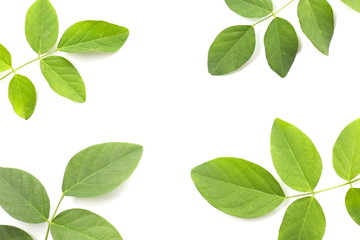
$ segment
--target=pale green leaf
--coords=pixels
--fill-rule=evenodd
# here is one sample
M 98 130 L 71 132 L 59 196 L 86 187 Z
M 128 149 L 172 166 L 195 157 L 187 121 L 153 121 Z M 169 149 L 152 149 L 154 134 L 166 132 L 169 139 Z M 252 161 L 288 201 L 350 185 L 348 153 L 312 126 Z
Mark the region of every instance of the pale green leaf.
M 223 75 L 234 71 L 238 69 L 243 65 L 250 59 L 253 54 L 255 47 L 256 42 L 254 28 L 251 26 L 232 26 L 222 31 L 216 38 L 212 44 L 209 50 L 208 57 L 208 69 L 210 74 L 215 75 Z
M 127 28 L 113 24 L 103 21 L 97 21 L 89 20 L 87 21 L 82 21 L 75 24 L 68 28 L 63 35 L 58 45 L 59 50 L 65 52 L 115 52 L 119 50 L 123 45 L 128 38 L 129 32 Z
M 265 48 L 266 52 L 266 56 L 268 63 L 272 70 L 276 72 L 279 76 L 284 77 L 287 75 L 293 63 L 297 53 L 298 49 L 298 40 L 297 35 L 293 27 L 287 20 L 280 18 L 276 17 L 270 24 L 266 32 L 264 39 Z
M 71 100 L 77 102 L 84 102 L 86 99 L 86 92 L 84 83 L 79 73 L 75 67 L 66 59 L 62 57 L 58 56 L 51 56 L 41 60 L 40 65 L 42 73 L 52 89 L 58 94 Z
M 360 174 L 360 119 L 357 119 L 344 128 L 340 134 L 334 146 L 333 151 L 333 165 L 336 172 L 340 177 L 347 181 L 353 180 L 356 176 Z
M 272 13 L 273 8 L 272 1 L 270 0 L 226 0 L 226 3 L 231 10 L 242 16 L 250 18 L 258 18 L 263 17 Z
M 33 240 L 33 238 L 28 234 L 24 231 L 18 228 L 12 226 L 0 225 L 0 239 L 5 240 Z
M 71 209 L 61 213 L 52 221 L 51 228 L 51 234 L 54 240 L 122 240 L 121 236 L 114 226 L 100 216 L 93 213 L 89 211 L 80 209 Z
M 194 168 L 191 173 L 192 178 L 198 190 L 205 199 L 212 205 L 219 210 L 231 215 L 243 218 L 251 218 L 261 216 L 270 212 L 280 205 L 284 201 L 285 197 L 284 193 L 276 179 L 266 170 L 260 166 L 245 160 L 236 158 L 219 158 L 207 162 Z
M 352 219 L 359 225 L 360 225 L 360 188 L 350 188 L 347 193 L 346 195 L 345 202 L 347 210 Z
M 11 55 L 7 49 L 2 45 L 0 43 L 0 72 L 3 72 L 7 70 L 11 69 L 12 65 L 12 60 Z
M 320 178 L 322 171 L 322 163 L 319 154 L 311 140 L 300 130 L 296 127 L 286 122 L 276 118 L 273 125 L 271 135 L 271 152 L 274 165 L 281 179 L 290 187 L 301 192 L 311 192 L 316 186 Z
M 278 240 L 321 240 L 325 232 L 326 222 L 325 216 L 323 211 L 320 205 L 317 200 L 313 197 L 306 197 L 297 200 L 290 205 L 287 210 L 284 217 L 280 228 Z
M 360 12 L 360 0 L 343 0 L 341 1 L 350 7 L 354 10 L 358 12 Z
M 26 38 L 29 44 L 34 51 L 39 54 L 42 54 L 50 50 L 56 43 L 58 36 L 58 20 L 56 12 L 54 8 L 51 4 L 49 0 L 37 0 L 29 9 L 26 16 L 25 29 Z
M 0 168 L 0 206 L 10 215 L 16 219 L 30 223 L 39 223 L 46 222 L 49 216 L 50 205 L 48 197 L 45 189 L 38 179 L 26 172 L 18 169 L 6 168 Z
M 74 156 L 67 165 L 63 181 L 62 189 L 64 194 L 67 196 L 84 197 L 93 197 L 104 194 L 113 190 L 126 180 L 133 172 L 139 163 L 143 150 L 142 146 L 136 144 L 112 142 L 94 145 L 81 151 Z
M 8 97 L 13 107 L 14 112 L 21 117 L 25 119 L 29 119 L 32 115 L 35 109 L 36 105 L 36 92 L 35 88 L 33 84 L 27 77 L 17 74 L 10 81 L 8 92 Z
M 329 53 L 329 48 L 331 40 L 333 35 L 334 29 L 334 19 L 333 12 L 332 8 L 326 0 L 300 0 L 298 6 L 298 16 L 302 30 L 308 38 L 319 51 L 326 55 L 330 54 Z

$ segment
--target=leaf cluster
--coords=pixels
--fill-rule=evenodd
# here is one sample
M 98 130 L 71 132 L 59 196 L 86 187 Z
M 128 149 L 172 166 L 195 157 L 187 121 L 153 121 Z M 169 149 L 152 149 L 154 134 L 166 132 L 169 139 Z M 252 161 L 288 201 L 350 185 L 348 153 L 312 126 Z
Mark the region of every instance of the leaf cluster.
M 271 133 L 271 154 L 274 166 L 281 179 L 286 185 L 302 194 L 293 196 L 286 196 L 278 181 L 274 178 L 272 174 L 262 167 L 256 164 L 243 159 L 228 157 L 214 159 L 196 167 L 192 170 L 191 175 L 196 187 L 201 194 L 211 205 L 225 213 L 241 218 L 252 218 L 264 215 L 274 210 L 287 199 L 298 198 L 286 210 L 279 232 L 278 239 L 283 240 L 294 239 L 321 240 L 325 232 L 326 220 L 322 207 L 315 197 L 316 194 L 343 186 L 351 185 L 345 197 L 345 203 L 348 213 L 356 223 L 360 225 L 360 188 L 353 187 L 354 183 L 360 180 L 360 178 L 356 178 L 360 173 L 360 118 L 346 126 L 339 136 L 333 148 L 333 166 L 338 176 L 345 180 L 343 184 L 323 190 L 314 191 L 320 179 L 322 171 L 322 161 L 318 152 L 311 139 L 295 126 L 280 119 L 275 119 Z
M 29 119 L 35 110 L 37 98 L 35 86 L 30 79 L 17 73 L 18 70 L 31 63 L 39 60 L 41 72 L 52 90 L 61 96 L 69 99 L 75 102 L 83 103 L 86 99 L 86 91 L 84 82 L 80 74 L 73 64 L 65 58 L 60 56 L 49 56 L 58 51 L 71 53 L 88 52 L 115 52 L 119 50 L 128 38 L 129 32 L 127 28 L 103 21 L 99 21 L 89 20 L 76 23 L 69 27 L 63 34 L 58 43 L 59 25 L 57 14 L 49 0 L 37 0 L 32 4 L 27 13 L 25 23 L 25 32 L 26 38 L 30 46 L 38 55 L 37 59 L 32 60 L 17 68 L 13 68 L 11 55 L 7 49 L 2 45 L 0 45 L 0 72 L 8 72 L 1 80 L 12 74 L 15 74 L 9 84 L 8 97 L 16 114 L 25 119 Z
M 110 142 L 91 146 L 81 151 L 72 157 L 67 166 L 65 172 L 62 185 L 62 196 L 51 218 L 50 215 L 50 200 L 44 187 L 39 180 L 29 173 L 18 169 L 10 168 L 0 168 L 0 205 L 9 215 L 18 220 L 28 223 L 41 223 L 48 222 L 48 227 L 45 240 L 47 240 L 50 232 L 54 240 L 61 240 L 65 239 L 72 240 L 86 239 L 101 240 L 122 240 L 121 236 L 114 226 L 100 216 L 94 213 L 84 209 L 70 209 L 57 214 L 60 204 L 65 196 L 84 198 L 100 196 L 113 190 L 124 182 L 133 172 L 139 163 L 143 150 L 142 146 L 136 144 L 115 142 Z M 22 230 L 12 226 L 0 225 L 0 239 L 13 240 L 33 240 L 31 236 Z
M 285 19 L 278 17 L 279 13 L 295 0 L 290 0 L 287 4 L 278 10 L 274 12 L 272 0 L 225 0 L 228 7 L 236 13 L 244 17 L 251 18 L 264 18 L 251 25 L 238 25 L 229 27 L 224 30 L 216 37 L 211 46 L 208 53 L 208 69 L 210 74 L 215 75 L 223 75 L 235 71 L 244 65 L 252 56 L 254 52 L 256 44 L 256 39 L 254 27 L 258 24 L 268 19 L 273 18 L 267 28 L 264 38 L 264 43 L 267 62 L 271 69 L 281 77 L 286 77 L 296 57 L 299 46 L 299 42 L 297 34 L 291 23 Z M 331 41 L 334 31 L 334 14 L 331 5 L 325 0 L 299 0 L 297 11 L 298 18 L 302 31 L 315 47 L 323 54 L 328 55 Z M 356 11 L 360 12 L 360 1 L 356 0 L 341 0 Z

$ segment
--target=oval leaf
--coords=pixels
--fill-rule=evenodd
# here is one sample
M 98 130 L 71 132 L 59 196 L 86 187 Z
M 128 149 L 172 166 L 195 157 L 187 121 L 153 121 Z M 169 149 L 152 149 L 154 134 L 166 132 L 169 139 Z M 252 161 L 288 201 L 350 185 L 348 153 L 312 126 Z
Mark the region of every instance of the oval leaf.
M 25 119 L 29 119 L 32 115 L 35 109 L 36 105 L 36 92 L 35 88 L 33 84 L 27 77 L 17 74 L 10 81 L 8 92 L 8 97 L 13 107 L 14 112 L 21 117 Z
M 332 8 L 326 0 L 300 0 L 298 7 L 298 16 L 302 30 L 308 38 L 319 51 L 328 56 L 330 43 L 333 35 L 334 29 L 334 19 L 333 12 Z
M 226 3 L 231 10 L 242 16 L 250 18 L 258 18 L 263 17 L 272 13 L 273 8 L 272 1 L 270 0 L 226 0 Z
M 103 218 L 89 211 L 80 209 L 71 209 L 61 213 L 52 221 L 51 228 L 51 233 L 54 240 L 74 239 L 79 240 L 123 240 L 116 228 Z
M 0 239 L 9 240 L 33 240 L 33 238 L 28 234 L 24 231 L 18 228 L 11 226 L 0 225 Z
M 281 179 L 290 187 L 301 192 L 310 192 L 314 190 L 320 178 L 322 170 L 322 164 L 321 159 L 312 141 L 300 130 L 296 127 L 286 122 L 276 118 L 273 125 L 271 135 L 271 153 L 274 165 Z
M 56 56 L 52 56 L 43 59 L 40 61 L 40 65 L 42 73 L 52 89 L 58 94 L 71 100 L 77 102 L 85 102 L 86 98 L 86 94 L 85 85 L 79 73 L 75 67 L 66 59 L 62 57 Z
M 232 26 L 222 31 L 216 38 L 212 44 L 209 50 L 208 57 L 208 69 L 210 74 L 215 75 L 221 75 L 229 73 L 236 70 L 246 63 L 251 57 L 255 49 L 255 42 L 256 44 L 254 28 L 251 26 Z
M 37 0 L 29 9 L 26 16 L 25 29 L 26 38 L 28 42 L 31 47 L 36 53 L 41 54 L 45 53 L 51 49 L 56 43 L 58 36 L 58 20 L 56 12 L 54 8 L 51 4 L 49 0 Z
M 347 181 L 353 180 L 356 176 L 360 174 L 360 119 L 358 119 L 346 126 L 340 134 L 334 146 L 333 151 L 333 165 L 336 172 L 340 177 Z
M 30 223 L 39 223 L 46 222 L 49 216 L 50 205 L 48 196 L 44 187 L 34 176 L 22 170 L 9 168 L 0 168 L 0 205 L 7 213 L 16 219 Z
M 266 32 L 264 39 L 265 48 L 266 52 L 266 56 L 268 63 L 272 70 L 276 72 L 279 76 L 284 77 L 287 75 L 293 63 L 297 53 L 298 49 L 298 40 L 297 35 L 293 27 L 287 20 L 280 18 L 276 17 L 270 24 Z
M 71 159 L 66 168 L 62 188 L 63 192 L 66 196 L 85 197 L 93 197 L 101 195 L 111 191 L 117 187 L 131 175 L 137 166 L 142 155 L 143 149 L 141 145 L 126 143 L 119 143 L 113 142 L 94 145 L 78 153 Z
M 317 200 L 313 197 L 306 197 L 297 200 L 291 204 L 288 208 L 286 212 L 280 228 L 278 240 L 287 240 L 291 239 L 304 240 L 321 240 L 325 232 L 326 222 L 325 216 L 323 211 L 320 205 Z
M 216 208 L 226 213 L 237 217 L 246 218 L 251 218 L 264 215 L 272 211 L 284 201 L 285 196 L 279 184 L 270 173 L 260 166 L 245 160 L 236 158 L 219 158 L 207 162 L 194 168 L 191 173 L 192 178 L 198 190 L 207 201 Z
M 358 12 L 360 12 L 360 1 L 358 0 L 343 0 L 341 1 L 350 7 L 354 10 Z
M 67 29 L 63 35 L 58 45 L 58 50 L 65 52 L 115 52 L 119 50 L 123 45 L 128 38 L 129 32 L 127 28 L 123 27 L 103 21 L 95 21 L 89 20 L 76 23 Z
M 360 225 L 360 189 L 358 188 L 350 188 L 346 195 L 345 202 L 347 210 L 352 219 L 359 225 Z
M 3 72 L 7 70 L 11 69 L 12 65 L 12 60 L 11 55 L 7 49 L 2 45 L 0 43 L 0 72 Z

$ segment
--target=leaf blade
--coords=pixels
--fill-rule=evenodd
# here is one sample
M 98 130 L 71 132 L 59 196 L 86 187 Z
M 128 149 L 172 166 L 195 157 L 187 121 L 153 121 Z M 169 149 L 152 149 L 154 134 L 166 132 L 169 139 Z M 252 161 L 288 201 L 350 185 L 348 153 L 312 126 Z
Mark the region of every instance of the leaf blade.
M 250 0 L 226 0 L 226 3 L 231 10 L 244 17 L 253 18 L 257 18 L 264 17 L 272 13 L 273 9 L 272 1 L 270 0 L 262 0 L 258 1 Z
M 256 44 L 254 28 L 251 26 L 233 26 L 226 29 L 221 32 L 216 38 L 212 44 L 209 50 L 208 57 L 208 69 L 210 74 L 215 75 L 223 75 L 234 71 L 238 69 L 246 63 L 251 57 L 255 49 L 255 44 Z
M 11 240 L 33 240 L 33 238 L 28 234 L 24 231 L 18 228 L 12 226 L 0 225 L 0 235 L 2 239 Z
M 358 188 L 350 188 L 347 193 L 345 198 L 345 202 L 346 208 L 349 214 L 354 221 L 355 222 L 359 225 L 360 225 L 360 189 Z
M 356 0 L 342 0 L 342 2 L 346 4 L 348 6 L 354 10 L 358 12 L 360 12 L 360 1 Z
M 8 70 L 11 69 L 12 65 L 12 60 L 11 55 L 7 49 L 2 45 L 0 43 L 0 72 L 3 72 Z
M 270 173 L 260 166 L 242 159 L 234 158 L 218 158 L 205 163 L 194 168 L 191 173 L 194 184 L 203 197 L 212 205 L 221 211 L 234 216 L 244 218 L 251 218 L 264 215 L 272 211 L 284 201 L 285 196 L 279 184 Z

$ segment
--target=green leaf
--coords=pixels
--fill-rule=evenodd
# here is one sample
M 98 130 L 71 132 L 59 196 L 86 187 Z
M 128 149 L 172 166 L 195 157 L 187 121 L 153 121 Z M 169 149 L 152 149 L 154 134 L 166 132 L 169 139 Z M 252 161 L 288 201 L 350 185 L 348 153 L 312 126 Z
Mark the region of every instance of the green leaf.
M 332 8 L 326 0 L 300 0 L 298 7 L 298 16 L 302 30 L 308 38 L 319 51 L 326 55 L 330 54 L 329 53 L 329 48 L 331 40 L 333 35 L 334 29 L 334 19 L 333 12 Z
M 223 75 L 229 73 L 238 69 L 248 61 L 251 57 L 255 49 L 255 44 L 256 44 L 254 28 L 251 26 L 246 26 L 233 26 L 226 29 L 221 32 L 216 38 L 212 44 L 209 50 L 208 57 L 208 69 L 210 74 L 215 75 Z
M 12 62 L 11 55 L 7 49 L 2 45 L 0 43 L 0 72 L 3 72 L 7 70 L 11 69 L 12 65 Z
M 276 72 L 279 76 L 284 77 L 287 75 L 293 63 L 297 53 L 298 49 L 298 40 L 297 35 L 293 27 L 287 20 L 280 18 L 276 17 L 270 24 L 266 32 L 264 39 L 265 48 L 266 52 L 266 56 L 268 63 L 272 70 Z
M 136 144 L 111 142 L 95 145 L 85 149 L 78 153 L 71 159 L 66 168 L 62 188 L 63 193 L 67 196 L 82 197 L 93 197 L 101 195 L 111 191 L 117 187 L 122 183 L 133 173 L 139 162 L 143 151 L 143 147 Z
M 9 240 L 33 240 L 33 238 L 28 234 L 24 231 L 18 228 L 12 226 L 0 225 L 0 239 Z
M 346 194 L 345 203 L 347 210 L 352 219 L 359 225 L 360 225 L 360 188 L 350 188 Z
M 340 177 L 347 181 L 353 180 L 356 176 L 360 174 L 360 119 L 358 119 L 346 126 L 340 134 L 334 146 L 333 151 L 333 165 L 336 172 Z
M 0 205 L 7 213 L 16 219 L 30 223 L 39 223 L 46 222 L 49 216 L 50 205 L 48 197 L 45 189 L 38 179 L 26 172 L 18 169 L 6 168 L 0 168 Z
M 226 0 L 226 3 L 231 10 L 242 16 L 250 18 L 258 18 L 263 17 L 272 13 L 273 8 L 272 1 L 270 0 Z
M 86 98 L 86 92 L 84 83 L 79 73 L 75 67 L 66 59 L 62 57 L 56 56 L 51 56 L 41 60 L 40 65 L 42 73 L 52 89 L 58 94 L 71 100 L 77 102 L 85 102 Z
M 301 192 L 310 192 L 314 190 L 320 178 L 322 170 L 322 164 L 321 159 L 312 141 L 300 130 L 296 127 L 286 122 L 279 119 L 275 119 L 272 129 L 271 136 L 271 153 L 274 165 L 281 179 L 290 187 Z
M 66 30 L 61 39 L 58 45 L 59 50 L 65 52 L 115 52 L 119 50 L 123 45 L 128 38 L 129 32 L 127 28 L 123 27 L 103 21 L 95 21 L 90 20 L 79 22 L 71 26 Z
M 321 240 L 325 232 L 326 222 L 324 213 L 320 205 L 317 200 L 313 197 L 306 197 L 297 200 L 290 205 L 287 210 L 280 228 L 278 240 L 288 240 L 292 239 L 301 240 Z
M 350 7 L 354 10 L 358 12 L 360 12 L 360 1 L 358 0 L 343 0 L 341 1 Z
M 77 240 L 123 240 L 116 228 L 103 218 L 89 211 L 80 209 L 71 209 L 61 213 L 52 221 L 51 228 L 51 233 L 54 240 L 76 239 Z
M 10 82 L 8 92 L 8 97 L 13 107 L 14 112 L 21 117 L 27 120 L 31 117 L 35 109 L 36 105 L 36 92 L 35 88 L 33 84 L 27 77 L 17 74 L 16 73 Z
M 207 162 L 194 168 L 191 173 L 192 178 L 198 190 L 207 201 L 216 208 L 226 213 L 237 217 L 246 218 L 251 218 L 261 216 L 270 212 L 280 205 L 284 201 L 285 197 L 284 193 L 279 184 L 270 173 L 260 166 L 242 159 L 228 157 L 215 159 Z
M 56 43 L 58 36 L 58 20 L 56 12 L 54 8 L 51 4 L 49 0 L 37 0 L 29 9 L 26 16 L 25 29 L 26 38 L 28 42 L 31 47 L 36 53 L 41 54 L 45 53 L 51 49 Z

